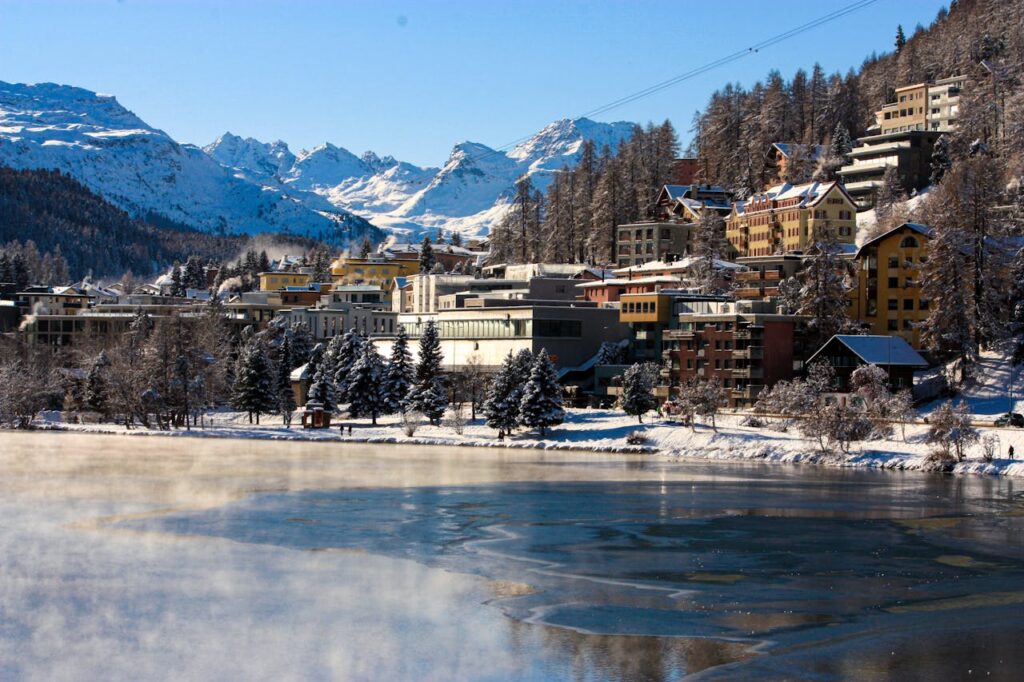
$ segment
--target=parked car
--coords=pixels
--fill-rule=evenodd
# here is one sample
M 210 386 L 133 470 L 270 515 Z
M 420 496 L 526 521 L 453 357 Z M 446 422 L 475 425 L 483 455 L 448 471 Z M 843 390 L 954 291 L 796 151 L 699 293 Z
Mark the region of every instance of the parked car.
M 1010 426 L 1020 428 L 1024 428 L 1024 415 L 1017 413 L 1007 413 L 1002 415 L 995 420 L 995 425 L 1001 427 Z

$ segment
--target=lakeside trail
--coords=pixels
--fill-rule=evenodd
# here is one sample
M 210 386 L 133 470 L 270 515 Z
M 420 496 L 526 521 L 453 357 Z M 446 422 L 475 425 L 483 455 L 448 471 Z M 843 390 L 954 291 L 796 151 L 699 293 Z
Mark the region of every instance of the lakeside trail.
M 717 417 L 717 431 L 700 424 L 694 430 L 651 415 L 644 424 L 616 410 L 583 409 L 566 411 L 566 422 L 550 430 L 544 439 L 531 432 L 521 432 L 502 440 L 479 419 L 466 424 L 461 434 L 445 423 L 437 427 L 423 423 L 412 436 L 406 436 L 397 417 L 383 417 L 375 427 L 366 420 L 345 420 L 329 429 L 304 429 L 300 426 L 285 427 L 278 416 L 264 415 L 261 425 L 249 424 L 247 414 L 228 410 L 208 413 L 205 426 L 186 430 L 126 429 L 122 424 L 66 424 L 61 413 L 45 413 L 37 425 L 40 429 L 133 436 L 152 436 L 243 439 L 519 449 L 570 450 L 597 453 L 645 454 L 675 460 L 747 461 L 852 468 L 933 471 L 926 457 L 934 446 L 925 443 L 926 424 L 908 423 L 904 432 L 898 425 L 892 438 L 853 442 L 850 454 L 823 453 L 814 442 L 800 436 L 795 427 L 782 432 L 770 426 L 758 427 L 743 426 L 744 414 L 722 414 Z M 1024 457 L 1024 429 L 979 426 L 982 435 L 995 438 L 995 459 L 984 461 L 979 444 L 972 448 L 965 460 L 954 465 L 951 473 L 1024 477 L 1024 459 L 1006 459 L 1009 446 Z M 627 436 L 642 433 L 643 443 L 628 444 Z

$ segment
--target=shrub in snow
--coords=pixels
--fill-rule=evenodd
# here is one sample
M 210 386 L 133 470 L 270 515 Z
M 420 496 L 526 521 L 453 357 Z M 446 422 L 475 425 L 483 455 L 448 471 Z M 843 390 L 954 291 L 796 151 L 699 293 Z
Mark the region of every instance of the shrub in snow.
M 745 417 L 741 420 L 740 425 L 752 428 L 761 428 L 765 426 L 766 421 L 754 414 L 752 414 Z
M 981 438 L 981 457 L 986 462 L 992 462 L 1000 449 L 1000 438 L 994 434 L 990 434 Z
M 452 430 L 459 435 L 463 434 L 467 422 L 465 416 L 461 407 L 451 407 L 448 411 L 443 425 Z
M 649 438 L 643 431 L 633 431 L 626 435 L 626 443 L 630 445 L 644 445 L 650 442 Z
M 401 422 L 403 433 L 408 437 L 413 437 L 421 424 L 423 418 L 423 414 L 417 411 L 408 411 L 402 413 Z
M 970 424 L 970 417 L 965 403 L 961 402 L 954 407 L 952 401 L 946 401 L 929 416 L 929 428 L 925 442 L 937 444 L 940 452 L 957 461 L 962 461 L 968 446 L 979 440 L 979 432 Z

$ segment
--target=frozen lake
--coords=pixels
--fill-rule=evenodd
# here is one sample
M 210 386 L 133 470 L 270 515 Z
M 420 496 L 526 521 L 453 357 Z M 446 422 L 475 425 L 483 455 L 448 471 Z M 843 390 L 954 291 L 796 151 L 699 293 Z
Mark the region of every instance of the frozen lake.
M 0 679 L 234 679 L 587 680 L 739 679 L 960 678 L 1019 679 L 1024 668 L 1024 502 L 1011 480 L 798 467 L 666 462 L 653 457 L 534 451 L 0 432 Z

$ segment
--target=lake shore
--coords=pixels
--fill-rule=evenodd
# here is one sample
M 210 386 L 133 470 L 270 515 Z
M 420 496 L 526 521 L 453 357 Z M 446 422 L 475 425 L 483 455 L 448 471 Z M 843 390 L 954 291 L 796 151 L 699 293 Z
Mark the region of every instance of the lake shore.
M 501 440 L 479 419 L 467 423 L 460 433 L 447 423 L 435 427 L 424 422 L 413 435 L 406 435 L 397 417 L 382 417 L 375 426 L 368 420 L 346 420 L 328 429 L 304 429 L 300 426 L 285 427 L 278 416 L 264 415 L 259 425 L 249 423 L 246 413 L 221 410 L 207 414 L 205 426 L 189 429 L 161 430 L 138 427 L 130 429 L 111 423 L 82 424 L 65 422 L 61 413 L 47 412 L 36 424 L 38 429 L 116 435 L 215 438 L 460 447 L 581 451 L 595 453 L 645 454 L 675 460 L 746 461 L 780 464 L 915 471 L 936 471 L 927 454 L 935 447 L 925 442 L 926 424 L 909 422 L 903 430 L 898 425 L 892 438 L 854 442 L 849 454 L 823 453 L 814 442 L 802 437 L 795 428 L 780 431 L 778 426 L 749 427 L 742 424 L 747 414 L 723 414 L 717 418 L 717 428 L 699 424 L 695 430 L 652 415 L 644 423 L 614 410 L 567 410 L 565 423 L 549 430 L 543 438 L 534 432 L 521 432 Z M 956 463 L 945 473 L 1024 477 L 1024 460 L 1005 458 L 1009 447 L 1024 454 L 1024 430 L 981 426 L 981 435 L 992 437 L 995 456 L 990 462 L 983 458 L 980 444 L 975 446 L 964 461 Z M 629 436 L 641 437 L 641 443 L 627 443 Z

